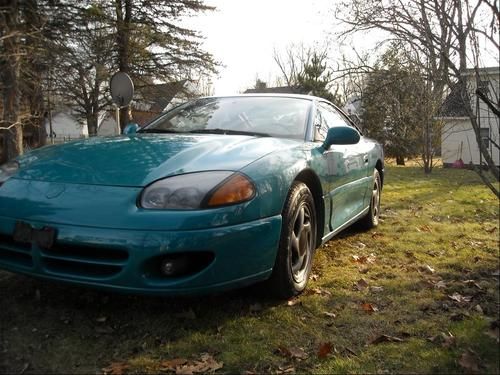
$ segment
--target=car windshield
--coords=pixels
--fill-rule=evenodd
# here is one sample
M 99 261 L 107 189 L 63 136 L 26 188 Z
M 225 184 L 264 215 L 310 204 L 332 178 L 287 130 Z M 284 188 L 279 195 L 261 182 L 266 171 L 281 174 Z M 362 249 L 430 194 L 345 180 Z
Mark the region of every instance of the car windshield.
M 273 136 L 287 138 L 304 139 L 306 124 L 311 104 L 310 100 L 300 98 L 282 97 L 276 97 L 240 96 L 242 97 L 204 98 L 193 101 L 178 107 L 166 113 L 146 126 L 141 132 L 176 133 L 205 133 L 228 134 L 244 134 L 260 136 Z

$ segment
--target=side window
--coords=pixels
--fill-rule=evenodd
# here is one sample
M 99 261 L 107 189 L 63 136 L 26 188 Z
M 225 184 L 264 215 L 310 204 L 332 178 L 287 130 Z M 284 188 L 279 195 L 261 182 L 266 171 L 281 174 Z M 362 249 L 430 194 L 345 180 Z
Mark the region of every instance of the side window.
M 326 137 L 326 135 L 328 131 L 328 126 L 322 113 L 320 109 L 318 107 L 316 114 L 316 116 L 314 122 L 314 126 L 315 130 L 314 139 L 316 141 L 324 141 Z
M 337 110 L 333 107 L 325 103 L 321 102 L 318 105 L 315 121 L 314 123 L 315 127 L 315 141 L 323 141 L 325 138 L 329 128 L 337 126 L 350 126 L 350 125 Z

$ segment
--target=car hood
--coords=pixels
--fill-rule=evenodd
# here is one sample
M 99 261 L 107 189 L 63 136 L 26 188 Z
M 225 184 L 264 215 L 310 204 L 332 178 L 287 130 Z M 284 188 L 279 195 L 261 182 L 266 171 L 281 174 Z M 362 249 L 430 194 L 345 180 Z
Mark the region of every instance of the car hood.
M 121 186 L 144 186 L 160 178 L 178 174 L 210 170 L 239 170 L 256 160 L 272 152 L 296 146 L 301 142 L 294 140 L 263 137 L 218 135 L 138 134 L 134 135 L 103 138 L 97 137 L 55 146 L 47 146 L 27 154 L 19 159 L 21 168 L 14 178 L 49 182 Z

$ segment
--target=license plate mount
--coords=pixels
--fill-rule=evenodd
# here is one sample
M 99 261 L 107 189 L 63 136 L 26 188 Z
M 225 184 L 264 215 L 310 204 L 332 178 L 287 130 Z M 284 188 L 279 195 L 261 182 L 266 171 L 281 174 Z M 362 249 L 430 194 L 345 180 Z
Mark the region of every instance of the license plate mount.
M 13 240 L 16 242 L 25 243 L 34 243 L 43 248 L 48 249 L 52 248 L 55 242 L 57 232 L 55 228 L 49 226 L 45 226 L 39 229 L 34 228 L 31 224 L 22 221 L 18 221 L 15 225 L 13 236 Z

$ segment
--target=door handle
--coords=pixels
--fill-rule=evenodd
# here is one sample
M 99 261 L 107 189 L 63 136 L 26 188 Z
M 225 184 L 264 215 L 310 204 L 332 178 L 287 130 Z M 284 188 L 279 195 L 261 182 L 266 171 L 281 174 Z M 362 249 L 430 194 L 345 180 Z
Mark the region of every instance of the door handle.
M 363 158 L 365 164 L 367 164 L 369 162 L 369 158 L 368 155 L 364 155 Z

